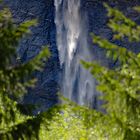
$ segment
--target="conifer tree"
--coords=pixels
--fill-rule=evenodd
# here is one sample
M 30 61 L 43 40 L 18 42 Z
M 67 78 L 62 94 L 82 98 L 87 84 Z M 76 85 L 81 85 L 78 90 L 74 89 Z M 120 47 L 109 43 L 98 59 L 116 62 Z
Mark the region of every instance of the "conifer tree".
M 19 25 L 15 25 L 14 21 L 12 19 L 10 11 L 6 8 L 4 8 L 0 10 L 0 139 L 3 140 L 17 140 L 22 139 L 33 140 L 38 139 L 42 137 L 43 131 L 47 131 L 44 129 L 41 130 L 41 124 L 45 122 L 43 121 L 44 117 L 44 114 L 40 114 L 36 116 L 31 116 L 25 115 L 21 112 L 18 101 L 16 100 L 22 97 L 26 92 L 27 94 L 27 89 L 33 87 L 36 81 L 36 79 L 32 78 L 30 78 L 32 74 L 33 71 L 37 71 L 42 69 L 45 62 L 50 55 L 49 51 L 48 51 L 47 47 L 43 47 L 39 54 L 28 62 L 21 64 L 22 63 L 17 63 L 16 60 L 19 59 L 17 54 L 16 51 L 19 44 L 19 42 L 25 35 L 30 34 L 30 32 L 29 28 L 37 23 L 36 22 L 35 20 L 29 21 L 24 22 Z M 0 6 L 3 7 L 5 6 Z
M 93 35 L 93 42 L 98 46 L 105 49 L 107 52 L 107 57 L 112 58 L 112 60 L 120 62 L 115 68 L 110 69 L 102 66 L 94 62 L 88 62 L 82 61 L 83 66 L 88 69 L 98 82 L 97 88 L 102 94 L 101 99 L 105 101 L 103 107 L 106 111 L 106 113 L 102 113 L 101 117 L 95 118 L 97 119 L 94 127 L 94 131 L 96 131 L 95 135 L 97 135 L 97 139 L 103 140 L 107 139 L 112 140 L 140 140 L 140 53 L 137 54 L 129 50 L 124 47 L 119 46 L 99 36 Z M 114 33 L 114 40 L 127 40 L 131 42 L 140 42 L 140 26 L 130 19 L 126 17 L 123 13 L 116 9 L 114 9 L 106 5 L 108 11 L 108 15 L 110 19 L 108 24 Z M 139 11 L 140 7 L 136 7 L 133 9 Z
M 102 140 L 140 140 L 140 86 L 139 82 L 140 78 L 140 53 L 137 54 L 125 48 L 112 43 L 106 39 L 104 39 L 99 36 L 93 35 L 93 42 L 107 51 L 107 57 L 111 58 L 115 61 L 119 61 L 118 66 L 112 69 L 102 66 L 94 62 L 88 62 L 82 61 L 82 63 L 91 73 L 98 82 L 97 88 L 103 95 L 99 97 L 105 102 L 102 108 L 105 108 L 106 112 L 101 112 L 94 110 L 88 109 L 85 107 L 80 107 L 71 102 L 51 108 L 47 113 L 42 113 L 35 116 L 29 116 L 22 113 L 20 109 L 19 104 L 16 99 L 18 99 L 26 93 L 29 87 L 33 87 L 36 80 L 31 78 L 32 72 L 41 69 L 49 55 L 50 55 L 48 49 L 43 47 L 41 52 L 36 57 L 25 63 L 15 63 L 18 58 L 16 51 L 19 41 L 26 35 L 30 33 L 29 27 L 34 25 L 36 21 L 29 21 L 22 23 L 19 25 L 15 25 L 11 17 L 9 10 L 4 8 L 0 12 L 0 85 L 0 139 L 3 140 L 34 140 L 38 139 L 43 140 L 62 140 L 95 140 L 93 139 Z M 127 18 L 123 13 L 116 9 L 112 9 L 106 5 L 110 19 L 108 24 L 114 33 L 114 40 L 121 40 L 126 39 L 132 42 L 140 42 L 140 26 L 133 21 Z M 140 11 L 140 7 L 135 7 L 134 10 Z

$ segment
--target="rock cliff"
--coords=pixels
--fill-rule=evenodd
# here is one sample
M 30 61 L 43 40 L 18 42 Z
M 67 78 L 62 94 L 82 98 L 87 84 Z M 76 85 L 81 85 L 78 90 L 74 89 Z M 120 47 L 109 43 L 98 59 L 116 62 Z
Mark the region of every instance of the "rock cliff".
M 29 37 L 21 41 L 18 51 L 20 55 L 23 62 L 27 61 L 36 55 L 39 51 L 42 45 L 48 45 L 52 55 L 45 67 L 43 72 L 36 72 L 35 74 L 38 79 L 38 82 L 35 89 L 33 91 L 29 91 L 29 94 L 25 97 L 24 101 L 27 103 L 38 103 L 41 105 L 41 109 L 43 110 L 51 106 L 57 102 L 57 98 L 56 94 L 59 89 L 59 76 L 61 72 L 60 68 L 59 63 L 58 53 L 56 43 L 56 29 L 54 21 L 55 13 L 54 0 L 3 0 L 10 8 L 12 12 L 14 18 L 17 24 L 22 22 L 26 20 L 34 19 L 38 19 L 38 26 L 31 28 L 32 32 L 32 36 Z M 82 12 L 87 16 L 87 29 L 89 33 L 93 32 L 107 38 L 111 40 L 112 38 L 112 34 L 110 30 L 106 25 L 108 19 L 106 15 L 106 11 L 103 6 L 103 2 L 108 2 L 112 7 L 117 6 L 121 10 L 129 17 L 139 23 L 140 21 L 140 16 L 131 10 L 130 9 L 134 6 L 140 4 L 139 0 L 127 1 L 128 0 L 121 1 L 123 0 L 81 0 L 82 5 L 81 8 Z M 104 52 L 101 48 L 97 48 L 92 50 L 97 60 L 104 60 L 108 65 L 112 67 L 114 64 L 110 61 L 104 59 Z M 133 51 L 138 52 L 137 44 L 132 44 L 133 48 L 131 48 Z M 128 42 L 115 42 L 118 44 L 122 45 L 126 47 L 128 46 Z M 91 42 L 90 35 L 89 37 L 89 42 Z

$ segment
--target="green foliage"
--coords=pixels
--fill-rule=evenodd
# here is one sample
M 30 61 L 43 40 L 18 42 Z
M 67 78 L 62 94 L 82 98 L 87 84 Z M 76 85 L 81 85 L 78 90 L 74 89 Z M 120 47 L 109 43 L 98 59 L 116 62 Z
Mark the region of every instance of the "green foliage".
M 105 3 L 105 6 L 108 10 L 108 16 L 110 17 L 109 24 L 108 22 L 109 27 L 113 30 L 115 34 L 114 35 L 114 39 L 123 39 L 124 37 L 128 37 L 129 39 L 129 41 L 134 41 L 139 42 L 140 38 L 140 26 L 135 23 L 135 22 L 128 18 L 124 15 L 123 14 L 123 13 L 118 10 L 114 8 L 109 8 Z M 138 7 L 133 8 L 138 11 Z
M 93 110 L 89 110 L 89 109 L 85 107 L 81 107 L 70 101 L 68 101 L 64 102 L 64 99 L 62 104 L 50 110 L 49 116 L 50 115 L 51 116 L 46 118 L 50 121 L 48 121 L 48 129 L 47 133 L 45 133 L 44 137 L 51 140 L 92 140 L 97 138 L 94 131 L 94 123 L 96 123 L 96 118 L 100 118 L 98 117 L 101 116 L 101 113 L 97 113 L 97 112 Z
M 33 87 L 36 81 L 35 79 L 30 79 L 32 72 L 37 70 L 41 70 L 44 64 L 43 62 L 46 61 L 50 54 L 47 48 L 47 47 L 42 48 L 42 50 L 38 55 L 28 62 L 22 64 L 16 63 L 17 53 L 16 55 L 16 50 L 19 42 L 24 36 L 29 34 L 30 32 L 29 27 L 30 27 L 36 24 L 35 20 L 25 22 L 19 25 L 15 25 L 11 17 L 10 11 L 6 8 L 5 8 L 0 11 L 0 38 L 1 42 L 0 43 L 0 76 L 0 139 L 3 140 L 12 140 L 25 139 L 32 139 L 34 140 L 39 138 L 40 125 L 44 122 L 43 119 L 44 115 L 40 114 L 37 116 L 27 116 L 22 114 L 20 110 L 18 102 L 14 99 L 21 97 L 27 92 L 27 88 L 29 87 Z
M 100 127 L 100 131 L 99 138 L 105 140 L 106 138 L 110 140 L 140 140 L 140 83 L 139 85 L 140 77 L 140 53 L 136 54 L 130 51 L 125 48 L 112 43 L 107 40 L 93 34 L 93 42 L 103 48 L 107 50 L 107 57 L 111 58 L 120 62 L 118 67 L 111 69 L 101 66 L 96 63 L 82 61 L 82 63 L 86 69 L 90 70 L 91 74 L 97 79 L 98 83 L 97 89 L 104 94 L 100 98 L 106 102 L 103 106 L 107 112 L 103 116 L 97 119 L 101 122 L 96 127 Z M 108 16 L 110 17 L 109 26 L 115 34 L 113 39 L 119 39 L 123 40 L 126 36 L 130 41 L 140 42 L 140 26 L 133 21 L 124 16 L 121 12 L 106 5 L 108 12 Z
M 93 139 L 102 140 L 140 140 L 140 87 L 139 83 L 140 77 L 140 53 L 136 54 L 107 40 L 93 34 L 93 42 L 107 50 L 107 57 L 111 58 L 120 62 L 118 67 L 111 69 L 101 66 L 94 62 L 88 62 L 82 61 L 83 66 L 90 71 L 92 75 L 96 78 L 99 84 L 98 84 L 97 88 L 102 94 L 101 98 L 106 103 L 102 106 L 106 111 L 104 113 L 89 109 L 85 107 L 81 107 L 63 98 L 63 104 L 55 106 L 46 112 L 39 114 L 36 116 L 30 116 L 22 114 L 18 103 L 16 100 L 23 96 L 27 91 L 27 87 L 34 87 L 36 80 L 31 78 L 32 72 L 42 69 L 44 63 L 50 55 L 47 47 L 43 47 L 41 52 L 35 57 L 28 62 L 22 64 L 18 63 L 14 63 L 19 59 L 16 53 L 16 51 L 19 41 L 26 35 L 30 34 L 29 27 L 36 24 L 36 20 L 25 22 L 16 26 L 12 20 L 11 15 L 8 9 L 4 9 L 0 11 L 0 41 L 1 39 L 0 48 L 0 113 L 0 140 L 34 140 L 38 139 L 43 140 L 95 140 Z M 108 10 L 108 14 L 110 18 L 109 26 L 115 34 L 114 39 L 122 40 L 127 37 L 129 41 L 133 41 L 140 42 L 140 27 L 133 21 L 124 16 L 120 11 L 111 8 L 105 5 Z M 135 7 L 134 10 L 140 11 L 139 7 Z

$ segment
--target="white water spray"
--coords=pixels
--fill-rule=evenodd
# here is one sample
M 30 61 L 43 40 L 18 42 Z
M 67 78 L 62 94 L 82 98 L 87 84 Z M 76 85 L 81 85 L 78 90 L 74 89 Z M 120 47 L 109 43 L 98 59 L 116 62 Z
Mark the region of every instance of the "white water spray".
M 82 59 L 88 61 L 92 61 L 92 55 L 89 50 L 87 42 L 87 34 L 85 26 L 85 16 L 81 15 L 80 6 L 80 0 L 55 0 L 55 6 L 56 10 L 55 21 L 57 32 L 57 44 L 59 53 L 59 57 L 62 69 L 63 69 L 61 85 L 61 90 L 64 96 L 76 102 L 81 105 L 93 106 L 92 105 L 94 104 L 96 97 L 95 99 L 96 94 L 95 87 L 95 81 L 89 72 L 82 67 L 80 63 L 81 58 Z

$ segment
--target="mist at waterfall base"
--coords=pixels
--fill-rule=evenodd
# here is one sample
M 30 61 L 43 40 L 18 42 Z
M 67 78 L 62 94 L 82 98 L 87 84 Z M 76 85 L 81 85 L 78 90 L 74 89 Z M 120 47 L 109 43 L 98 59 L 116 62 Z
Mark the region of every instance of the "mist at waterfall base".
M 89 47 L 87 40 L 86 18 L 85 14 L 81 11 L 81 5 L 80 0 L 55 0 L 55 21 L 57 32 L 57 43 L 59 55 L 60 62 L 62 70 L 61 87 L 61 91 L 63 95 L 71 100 L 76 102 L 80 105 L 84 105 L 97 108 L 98 104 L 96 100 L 97 94 L 95 85 L 95 81 L 91 74 L 86 70 L 83 67 L 80 63 L 80 60 L 92 61 L 93 59 L 93 54 L 90 52 Z

